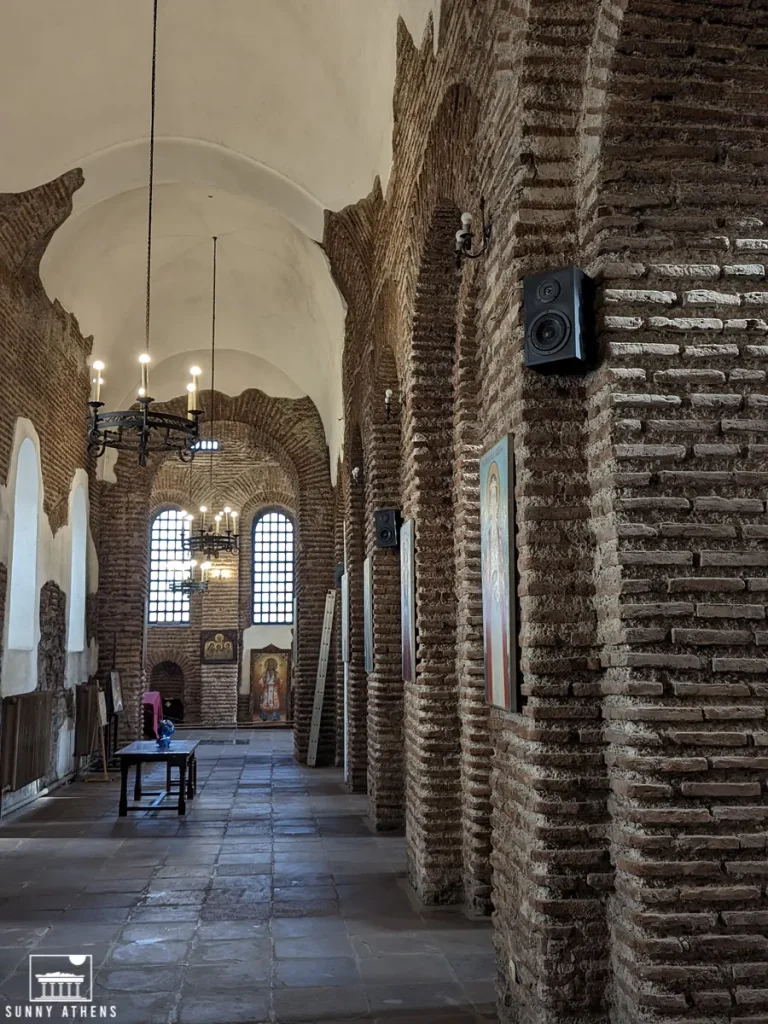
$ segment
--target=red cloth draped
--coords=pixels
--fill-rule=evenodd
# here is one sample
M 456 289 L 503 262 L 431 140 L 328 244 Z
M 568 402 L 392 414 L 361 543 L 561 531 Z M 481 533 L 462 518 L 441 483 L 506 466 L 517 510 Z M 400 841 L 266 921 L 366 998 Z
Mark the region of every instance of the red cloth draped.
M 143 704 L 151 706 L 153 710 L 152 717 L 152 722 L 154 734 L 157 739 L 158 735 L 158 725 L 163 716 L 162 703 L 161 695 L 159 691 L 148 691 L 143 694 Z

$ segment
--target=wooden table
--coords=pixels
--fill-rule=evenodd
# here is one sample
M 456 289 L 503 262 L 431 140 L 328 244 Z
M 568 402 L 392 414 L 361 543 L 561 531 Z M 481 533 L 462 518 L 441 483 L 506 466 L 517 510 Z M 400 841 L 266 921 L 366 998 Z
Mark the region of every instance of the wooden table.
M 166 788 L 158 792 L 146 793 L 157 798 L 148 806 L 157 807 L 172 791 L 171 771 L 174 766 L 179 769 L 178 796 L 178 815 L 186 814 L 186 798 L 194 799 L 197 780 L 196 751 L 199 741 L 178 740 L 171 741 L 169 746 L 164 748 L 159 747 L 156 741 L 136 741 L 117 751 L 115 757 L 120 760 L 121 780 L 119 816 L 126 816 L 129 809 L 147 809 L 147 805 L 134 804 L 129 808 L 127 799 L 128 773 L 131 766 L 135 766 L 136 772 L 134 791 L 134 800 L 138 801 L 142 799 L 141 768 L 143 762 L 164 762 L 166 766 Z

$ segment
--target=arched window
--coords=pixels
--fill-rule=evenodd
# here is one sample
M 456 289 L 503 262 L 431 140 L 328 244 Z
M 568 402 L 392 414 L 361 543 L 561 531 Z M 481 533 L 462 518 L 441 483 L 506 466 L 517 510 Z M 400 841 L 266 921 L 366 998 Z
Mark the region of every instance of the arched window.
M 184 546 L 184 538 L 189 536 L 189 524 L 179 509 L 172 508 L 159 513 L 152 522 L 150 542 L 150 575 L 148 609 L 148 624 L 168 624 L 179 625 L 188 624 L 190 619 L 190 595 L 170 590 L 170 583 L 183 577 L 175 566 L 190 559 L 190 555 Z
M 25 438 L 18 452 L 14 504 L 8 630 L 8 649 L 27 650 L 33 649 L 35 641 L 37 606 L 37 573 L 38 527 L 40 488 L 37 450 L 31 438 Z
M 71 542 L 71 558 L 69 600 L 69 613 L 67 651 L 78 652 L 85 650 L 85 629 L 87 570 L 87 546 L 88 524 L 85 493 L 82 486 L 77 486 L 73 496 L 70 514 Z
M 281 510 L 269 510 L 256 515 L 253 524 L 253 611 L 252 620 L 254 624 L 291 624 L 293 620 L 294 572 L 294 528 L 292 520 Z

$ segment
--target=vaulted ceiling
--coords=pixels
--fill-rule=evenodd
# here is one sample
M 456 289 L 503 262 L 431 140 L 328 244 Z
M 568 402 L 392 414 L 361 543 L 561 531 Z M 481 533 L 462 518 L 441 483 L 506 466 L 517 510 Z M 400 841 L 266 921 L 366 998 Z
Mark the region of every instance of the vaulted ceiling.
M 437 23 L 440 0 L 159 0 L 151 391 L 159 401 L 182 393 L 189 364 L 197 361 L 204 369 L 201 387 L 209 386 L 211 235 L 220 237 L 216 385 L 231 395 L 253 386 L 276 396 L 310 395 L 322 416 L 334 466 L 342 435 L 341 364 L 345 312 L 320 246 L 325 208 L 337 210 L 369 193 L 377 174 L 385 186 L 390 167 L 397 18 L 401 15 L 415 40 L 420 43 L 430 13 Z M 84 332 L 94 334 L 94 352 L 108 363 L 104 396 L 115 407 L 135 395 L 136 359 L 143 346 L 152 0 L 4 0 L 0 41 L 0 87 L 6 99 L 0 107 L 0 192 L 24 191 L 79 165 L 86 183 L 76 195 L 73 214 L 51 242 L 40 270 L 46 290 L 76 314 Z

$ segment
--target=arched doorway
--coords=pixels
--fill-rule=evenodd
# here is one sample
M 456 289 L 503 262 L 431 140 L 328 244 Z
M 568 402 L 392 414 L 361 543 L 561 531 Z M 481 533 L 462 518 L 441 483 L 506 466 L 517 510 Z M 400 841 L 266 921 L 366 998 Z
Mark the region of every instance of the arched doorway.
M 183 670 L 176 662 L 168 660 L 157 664 L 152 668 L 150 678 L 150 689 L 159 692 L 162 699 L 164 716 L 175 722 L 184 722 L 185 678 Z

